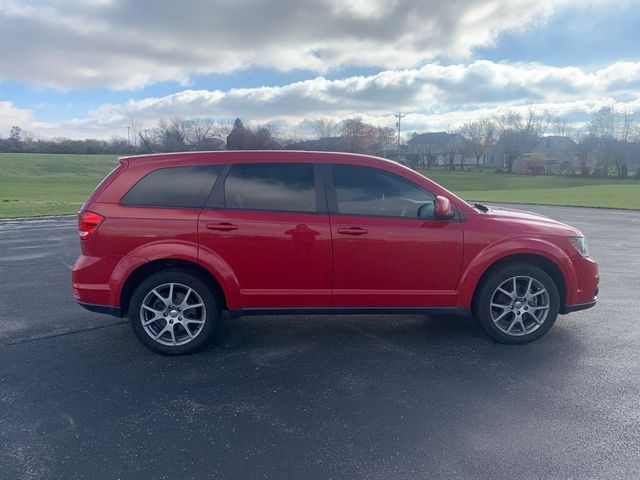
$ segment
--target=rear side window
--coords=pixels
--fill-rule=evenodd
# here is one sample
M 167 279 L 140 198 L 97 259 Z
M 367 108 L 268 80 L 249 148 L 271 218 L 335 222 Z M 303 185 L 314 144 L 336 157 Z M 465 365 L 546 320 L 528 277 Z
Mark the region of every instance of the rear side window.
M 120 203 L 124 205 L 170 207 L 195 208 L 202 208 L 222 168 L 220 165 L 200 165 L 198 166 L 172 167 L 155 170 L 144 177 L 135 185 L 128 192 L 122 199 Z
M 336 195 L 338 212 L 344 214 L 419 218 L 428 218 L 433 216 L 435 196 L 429 192 L 409 181 L 395 174 L 374 168 L 345 165 L 333 165 L 332 169 Z
M 225 201 L 225 207 L 235 209 L 288 211 L 305 212 L 316 212 L 316 196 L 314 170 L 313 164 L 283 164 L 239 164 L 233 165 L 226 179 L 224 187 Z

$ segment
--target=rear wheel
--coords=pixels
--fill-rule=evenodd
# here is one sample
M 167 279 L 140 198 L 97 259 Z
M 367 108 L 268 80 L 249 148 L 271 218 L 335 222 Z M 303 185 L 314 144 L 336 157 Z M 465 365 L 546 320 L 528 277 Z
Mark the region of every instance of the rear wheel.
M 559 296 L 558 289 L 553 279 L 542 269 L 534 265 L 524 264 L 511 264 L 497 269 L 489 274 L 483 281 L 475 297 L 473 308 L 474 317 L 486 333 L 498 342 L 512 344 L 521 344 L 530 342 L 546 334 L 556 320 L 559 310 Z
M 150 349 L 163 354 L 176 355 L 194 352 L 208 343 L 214 335 L 220 312 L 217 300 L 211 289 L 197 276 L 185 271 L 173 269 L 159 272 L 148 277 L 137 287 L 132 296 L 129 308 L 129 314 L 134 332 L 139 340 Z

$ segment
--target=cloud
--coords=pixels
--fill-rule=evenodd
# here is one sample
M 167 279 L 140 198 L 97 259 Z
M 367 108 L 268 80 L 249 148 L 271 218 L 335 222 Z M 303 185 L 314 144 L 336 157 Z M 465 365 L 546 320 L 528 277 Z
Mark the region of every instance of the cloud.
M 398 110 L 409 112 L 466 110 L 499 105 L 503 107 L 533 103 L 555 103 L 605 97 L 615 97 L 619 94 L 640 93 L 640 63 L 620 62 L 592 73 L 574 67 L 560 68 L 534 64 L 516 64 L 510 65 L 485 61 L 478 61 L 468 65 L 427 65 L 417 69 L 386 71 L 368 76 L 357 76 L 336 80 L 328 80 L 322 77 L 281 86 L 208 91 L 204 90 L 186 90 L 167 96 L 131 101 L 125 104 L 104 105 L 93 111 L 90 116 L 108 123 L 125 121 L 132 117 L 142 120 L 173 116 L 209 116 L 215 118 L 241 117 L 264 121 L 275 119 L 295 120 L 304 117 L 328 115 L 339 116 L 358 114 L 378 115 Z
M 8 129 L 12 126 L 17 125 L 31 125 L 34 123 L 34 119 L 30 110 L 18 108 L 11 101 L 0 101 L 0 130 Z
M 300 69 L 323 73 L 335 67 L 362 66 L 389 69 L 413 68 L 437 57 L 466 58 L 474 47 L 491 44 L 501 33 L 526 28 L 534 22 L 543 22 L 559 7 L 579 0 L 289 0 L 196 0 L 177 2 L 173 0 L 101 1 L 68 0 L 48 3 L 35 0 L 0 0 L 0 77 L 63 89 L 96 86 L 117 89 L 134 89 L 157 82 L 174 81 L 187 85 L 194 74 L 226 73 L 254 65 L 281 70 Z
M 133 120 L 151 127 L 162 117 L 208 117 L 219 120 L 240 117 L 258 122 L 277 121 L 289 128 L 295 128 L 307 119 L 322 117 L 341 118 L 358 115 L 380 125 L 393 126 L 393 113 L 401 110 L 408 115 L 404 124 L 409 129 L 422 130 L 447 128 L 479 116 L 535 105 L 537 110 L 580 117 L 604 104 L 626 101 L 629 106 L 640 107 L 640 62 L 618 62 L 594 72 L 588 72 L 576 67 L 559 68 L 533 63 L 504 64 L 487 61 L 477 61 L 470 64 L 446 65 L 430 64 L 414 69 L 390 70 L 367 76 L 356 76 L 335 80 L 319 77 L 282 86 L 221 90 L 184 90 L 167 96 L 146 98 L 119 104 L 104 104 L 93 110 L 85 117 L 55 124 L 40 123 L 27 116 L 21 126 L 46 134 L 63 130 L 101 137 L 119 133 Z M 13 107 L 7 115 L 15 120 L 17 110 Z M 0 125 L 8 125 L 1 112 Z

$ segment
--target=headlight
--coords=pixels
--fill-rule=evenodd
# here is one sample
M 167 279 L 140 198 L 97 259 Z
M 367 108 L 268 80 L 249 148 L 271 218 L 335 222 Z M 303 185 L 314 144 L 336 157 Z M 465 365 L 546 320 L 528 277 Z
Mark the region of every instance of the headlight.
M 586 239 L 585 237 L 569 237 L 569 240 L 573 247 L 584 257 L 588 257 L 589 255 Z

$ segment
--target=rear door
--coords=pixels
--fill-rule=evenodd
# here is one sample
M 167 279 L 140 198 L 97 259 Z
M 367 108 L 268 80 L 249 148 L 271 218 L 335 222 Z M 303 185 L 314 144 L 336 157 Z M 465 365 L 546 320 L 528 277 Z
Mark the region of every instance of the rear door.
M 331 165 L 326 168 L 328 202 L 333 239 L 334 306 L 343 307 L 365 306 L 398 307 L 454 306 L 457 294 L 456 288 L 462 264 L 463 242 L 462 227 L 459 219 L 443 220 L 433 216 L 435 196 L 420 186 L 403 177 L 381 169 L 351 165 Z
M 200 247 L 216 253 L 228 264 L 239 282 L 241 290 L 240 300 L 242 308 L 261 308 L 329 306 L 331 301 L 331 235 L 324 191 L 317 169 L 312 163 L 236 163 L 226 167 L 207 204 L 200 214 L 198 231 Z

